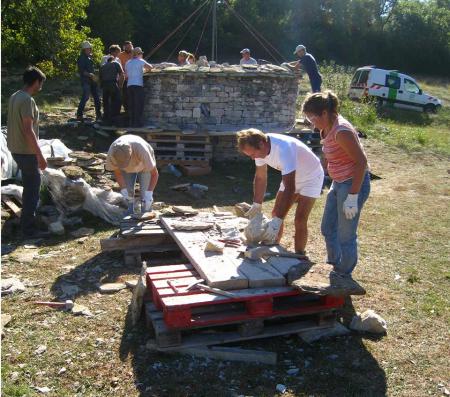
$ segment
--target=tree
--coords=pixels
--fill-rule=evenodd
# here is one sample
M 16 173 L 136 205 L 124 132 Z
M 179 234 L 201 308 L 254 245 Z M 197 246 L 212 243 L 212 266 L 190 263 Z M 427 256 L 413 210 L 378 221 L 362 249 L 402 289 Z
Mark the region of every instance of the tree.
M 94 55 L 96 59 L 100 57 L 103 45 L 100 39 L 90 37 L 90 28 L 80 25 L 86 17 L 85 10 L 90 0 L 72 0 L 68 1 L 54 0 L 7 0 L 2 3 L 2 30 L 3 62 L 8 65 L 15 64 L 23 66 L 25 64 L 38 64 L 47 75 L 72 75 L 76 69 L 76 60 L 80 52 L 80 44 L 85 40 L 90 40 L 94 47 Z

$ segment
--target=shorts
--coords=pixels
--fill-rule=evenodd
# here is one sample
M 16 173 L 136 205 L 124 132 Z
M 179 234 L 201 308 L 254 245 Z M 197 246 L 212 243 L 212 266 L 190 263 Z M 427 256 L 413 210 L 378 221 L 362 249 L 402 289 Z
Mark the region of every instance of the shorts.
M 306 180 L 301 181 L 295 180 L 295 193 L 306 197 L 315 198 L 315 199 L 320 197 L 322 190 L 324 177 L 324 173 L 321 168 L 319 173 Z M 284 191 L 284 185 L 282 181 L 280 184 L 279 191 Z

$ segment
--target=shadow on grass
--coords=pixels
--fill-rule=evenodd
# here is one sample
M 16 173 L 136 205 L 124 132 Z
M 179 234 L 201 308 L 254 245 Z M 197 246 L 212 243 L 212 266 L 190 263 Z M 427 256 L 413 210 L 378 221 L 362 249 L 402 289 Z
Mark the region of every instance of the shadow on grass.
M 145 348 L 146 342 L 153 337 L 153 332 L 146 328 L 144 319 L 135 326 L 131 326 L 130 311 L 125 318 L 119 358 L 123 361 L 131 360 L 136 388 L 140 397 L 161 396 L 235 396 L 242 395 L 273 396 L 278 395 L 275 390 L 277 383 L 285 384 L 291 395 L 300 396 L 318 395 L 330 397 L 367 396 L 386 396 L 386 374 L 368 350 L 361 335 L 354 335 L 315 342 L 309 345 L 296 335 L 259 339 L 230 344 L 245 349 L 261 350 L 277 352 L 278 362 L 276 366 L 253 363 L 244 363 L 205 359 L 182 355 L 167 354 L 150 351 Z M 355 312 L 351 300 L 346 302 L 343 312 L 344 320 L 352 317 Z M 287 375 L 287 371 L 292 368 L 298 368 L 299 372 L 294 376 Z
M 383 119 L 395 122 L 401 124 L 421 126 L 426 126 L 431 125 L 433 121 L 431 116 L 427 113 L 410 110 L 405 110 L 397 108 L 390 108 L 384 107 L 378 111 L 379 116 Z

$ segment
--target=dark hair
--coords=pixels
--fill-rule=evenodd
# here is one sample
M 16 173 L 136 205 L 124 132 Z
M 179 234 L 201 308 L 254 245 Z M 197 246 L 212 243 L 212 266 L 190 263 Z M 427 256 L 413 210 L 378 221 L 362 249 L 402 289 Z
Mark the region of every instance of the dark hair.
M 112 45 L 109 48 L 109 53 L 111 54 L 116 51 L 119 51 L 120 53 L 121 49 L 120 46 L 116 44 Z
M 337 114 L 339 109 L 339 101 L 337 95 L 330 91 L 326 91 L 324 92 L 309 94 L 304 101 L 302 105 L 302 113 L 311 113 L 317 115 L 322 115 L 323 111 L 327 111 L 330 115 L 333 114 Z
M 39 68 L 33 66 L 28 66 L 23 74 L 23 81 L 26 86 L 30 86 L 34 84 L 37 79 L 39 82 L 40 83 L 46 80 L 46 76 L 45 75 Z
M 127 44 L 132 45 L 132 42 L 130 41 L 124 41 L 123 45 L 129 45 Z

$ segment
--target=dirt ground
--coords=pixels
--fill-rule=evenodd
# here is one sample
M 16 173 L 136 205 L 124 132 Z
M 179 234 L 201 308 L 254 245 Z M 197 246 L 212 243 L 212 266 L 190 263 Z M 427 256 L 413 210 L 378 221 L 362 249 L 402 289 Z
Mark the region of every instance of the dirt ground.
M 448 330 L 449 326 L 449 187 L 450 169 L 448 158 L 422 153 L 407 153 L 376 141 L 366 140 L 365 144 L 373 173 L 383 178 L 373 182 L 371 196 L 363 211 L 359 236 L 361 257 L 353 276 L 367 289 L 367 295 L 353 299 L 353 306 L 347 307 L 343 317 L 350 318 L 354 311 L 373 309 L 387 320 L 388 336 L 373 338 L 356 335 L 307 344 L 295 335 L 235 344 L 240 347 L 278 352 L 278 364 L 274 366 L 225 362 L 156 353 L 144 348 L 150 336 L 143 323 L 133 329 L 129 321 L 128 310 L 131 294 L 127 289 L 112 295 L 100 295 L 97 289 L 97 283 L 136 278 L 140 267 L 125 265 L 121 255 L 100 253 L 99 239 L 111 235 L 115 229 L 85 215 L 85 226 L 94 226 L 98 231 L 83 242 L 69 237 L 49 240 L 36 248 L 19 246 L 10 254 L 2 257 L 2 278 L 16 276 L 26 284 L 26 292 L 2 299 L 2 312 L 12 315 L 2 342 L 2 392 L 4 396 L 26 396 L 41 395 L 35 387 L 49 387 L 48 396 L 275 396 L 278 382 L 287 386 L 286 396 L 439 396 L 450 387 Z M 211 208 L 213 204 L 228 210 L 235 202 L 251 200 L 253 164 L 249 162 L 234 165 L 216 164 L 212 175 L 181 180 L 207 184 L 210 188 L 207 198 L 194 202 L 182 193 L 174 197 L 167 187 L 180 180 L 171 175 L 163 174 L 154 199 L 171 204 L 190 204 L 198 208 Z M 87 306 L 94 316 L 77 316 L 32 305 L 33 300 L 60 298 L 63 285 L 77 286 L 76 302 Z M 317 202 L 311 217 L 308 253 L 314 261 L 322 261 L 325 256 L 325 248 L 320 232 L 320 221 L 326 192 Z M 107 142 L 90 130 L 88 142 L 77 140 L 78 130 L 47 129 L 48 137 L 60 132 L 73 149 L 92 143 L 91 150 L 102 151 Z M 268 191 L 273 194 L 264 205 L 265 213 L 270 214 L 279 176 L 271 173 Z M 292 249 L 293 209 L 288 218 L 283 243 Z M 290 368 L 299 368 L 298 374 L 293 376 L 286 374 Z M 47 348 L 42 354 L 36 351 L 41 344 Z M 16 243 L 13 239 L 3 239 L 2 243 Z M 235 180 L 225 179 L 226 175 L 236 176 Z

